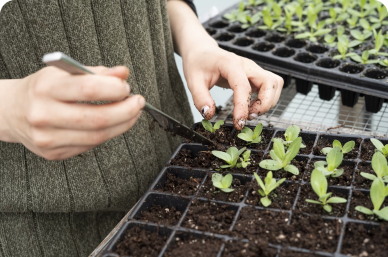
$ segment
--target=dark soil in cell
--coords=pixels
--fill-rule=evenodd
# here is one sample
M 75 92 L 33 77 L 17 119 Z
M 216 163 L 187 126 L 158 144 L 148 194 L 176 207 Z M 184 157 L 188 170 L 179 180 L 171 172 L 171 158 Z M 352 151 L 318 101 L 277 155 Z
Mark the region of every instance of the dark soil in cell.
M 275 49 L 273 52 L 274 55 L 281 57 L 289 57 L 295 54 L 295 50 L 285 47 L 282 47 Z
M 350 74 L 356 74 L 362 72 L 364 68 L 363 67 L 363 66 L 355 64 L 351 64 L 347 63 L 346 64 L 342 66 L 339 70 L 342 72 Z
M 317 195 L 313 190 L 309 184 L 301 187 L 300 193 L 298 199 L 298 201 L 296 205 L 296 209 L 306 213 L 323 215 L 328 216 L 341 217 L 345 215 L 347 203 L 331 204 L 332 208 L 332 212 L 330 213 L 326 212 L 321 205 L 309 203 L 304 200 L 309 199 L 318 201 L 319 197 Z M 332 197 L 337 196 L 335 197 L 340 197 L 348 199 L 348 194 L 329 188 L 327 192 L 333 192 Z
M 268 244 L 265 240 L 257 239 L 251 242 L 230 242 L 226 243 L 222 257 L 258 257 L 256 256 L 265 257 L 275 257 L 277 253 L 277 249 L 271 248 L 269 248 Z
M 371 174 L 376 175 L 372 168 L 371 164 L 370 163 L 362 162 L 358 164 L 358 167 L 354 175 L 355 177 L 355 181 L 354 179 L 353 186 L 355 186 L 357 188 L 370 189 L 371 186 L 373 181 L 365 178 L 362 175 L 361 177 L 361 172 L 367 173 Z
M 182 226 L 188 228 L 222 234 L 227 234 L 230 227 L 232 223 L 236 213 L 236 209 L 232 209 L 231 206 L 227 205 L 217 204 L 213 202 L 204 202 L 197 200 L 195 200 L 189 208 L 188 212 L 183 222 Z
M 232 140 L 231 133 L 231 129 L 225 125 L 222 125 L 219 129 L 212 133 L 208 132 L 210 131 L 205 130 L 201 123 L 199 124 L 195 130 L 198 133 L 213 141 L 217 143 L 222 144 L 230 145 Z
M 300 148 L 299 153 L 300 154 L 309 155 L 311 152 L 313 148 L 315 140 L 315 135 L 305 134 L 301 134 L 303 144 L 307 146 L 304 148 Z M 277 132 L 275 136 L 277 138 L 281 138 L 285 141 L 284 132 Z
M 193 158 L 190 150 L 185 149 L 181 149 L 181 151 L 177 154 L 175 158 L 171 160 L 170 164 L 176 166 L 203 168 L 210 168 L 212 163 L 216 158 L 216 157 L 211 154 L 211 151 L 207 151 L 199 152 L 197 156 Z
M 313 154 L 317 156 L 325 156 L 321 151 L 323 148 L 328 147 L 333 147 L 333 140 L 327 139 L 329 138 L 324 138 L 320 137 L 315 147 L 314 146 Z M 363 138 L 357 138 L 359 139 L 355 140 L 355 146 L 353 149 L 353 150 L 348 153 L 344 154 L 344 159 L 356 159 L 358 154 L 359 149 L 362 139 Z M 344 143 L 341 142 L 343 147 Z M 352 141 L 350 138 L 348 141 Z M 346 140 L 345 144 L 347 142 Z
M 362 191 L 354 190 L 352 194 L 350 208 L 349 206 L 348 216 L 349 218 L 361 220 L 367 220 L 371 221 L 384 222 L 381 220 L 379 220 L 377 216 L 373 215 L 366 215 L 362 213 L 355 210 L 356 205 L 357 206 L 362 206 L 367 208 L 371 210 L 373 210 L 373 204 L 371 200 L 369 191 Z M 388 206 L 388 198 L 386 198 L 381 207 L 382 208 Z
M 352 223 L 348 223 L 346 226 L 344 240 L 343 240 L 341 253 L 354 256 L 364 256 L 383 257 L 387 257 L 388 233 L 388 224 L 382 224 L 379 226 L 366 226 L 362 224 Z
M 299 62 L 305 63 L 309 63 L 313 62 L 318 58 L 314 55 L 309 53 L 301 53 L 297 54 L 294 58 L 294 60 L 295 60 Z
M 385 71 L 377 69 L 372 69 L 368 70 L 363 74 L 367 77 L 374 79 L 383 79 L 387 77 L 387 73 Z
M 328 185 L 331 186 L 351 186 L 351 184 L 353 180 L 353 176 L 355 167 L 355 163 L 349 162 L 344 162 L 337 168 L 341 169 L 345 169 L 342 175 L 338 177 L 327 177 Z M 312 160 L 309 164 L 308 168 L 303 177 L 304 181 L 309 182 L 310 182 L 311 178 L 311 173 L 314 169 L 314 163 L 319 160 L 317 158 L 316 160 Z
M 292 39 L 288 40 L 285 44 L 290 47 L 296 48 L 300 48 L 304 47 L 307 43 L 306 40 L 298 39 Z
M 211 237 L 203 237 L 199 238 L 194 236 L 189 236 L 186 234 L 178 234 L 172 241 L 164 254 L 164 257 L 173 257 L 177 256 L 194 257 L 216 257 L 220 249 L 222 242 L 218 240 Z
M 178 223 L 182 215 L 182 213 L 174 207 L 170 208 L 168 206 L 152 205 L 147 211 L 143 211 L 138 219 L 143 221 L 152 222 L 157 224 L 174 226 Z
M 297 167 L 299 171 L 299 175 L 295 175 L 289 172 L 283 171 L 285 170 L 272 171 L 273 173 L 273 177 L 277 179 L 286 178 L 287 180 L 298 181 L 302 180 L 303 175 L 305 170 L 308 159 L 308 158 L 301 157 L 297 157 L 291 161 L 291 164 Z M 266 177 L 266 176 L 269 171 L 269 170 L 264 169 L 260 168 L 257 173 L 259 176 Z M 263 159 L 269 159 L 269 155 L 268 155 Z
M 251 30 L 247 32 L 246 33 L 247 36 L 255 38 L 259 38 L 264 36 L 265 34 L 266 36 L 266 32 L 262 30 L 258 29 L 254 29 L 256 30 Z
M 233 202 L 241 202 L 245 196 L 246 193 L 248 189 L 248 183 L 244 183 L 238 179 L 234 178 L 231 186 L 234 190 L 234 191 L 230 193 L 226 193 L 214 187 L 211 178 L 211 174 L 209 174 L 208 178 L 202 187 L 198 195 L 198 197 L 204 197 L 209 199 L 210 200 L 226 201 Z
M 169 173 L 166 174 L 167 178 L 164 187 L 158 190 L 159 191 L 173 193 L 185 196 L 189 196 L 194 195 L 194 194 L 198 189 L 203 179 L 199 178 L 190 178 L 189 180 L 180 178 L 181 177 L 177 177 L 173 174 Z
M 265 150 L 268 146 L 268 145 L 271 141 L 274 132 L 273 130 L 263 129 L 261 135 L 261 142 L 257 144 L 251 144 L 247 145 L 247 142 L 239 138 L 238 137 L 238 133 L 235 133 L 235 134 L 229 145 L 232 146 L 238 147 L 239 148 L 246 147 L 252 149 Z
M 340 65 L 340 61 L 338 60 L 333 59 L 329 58 L 322 58 L 324 59 L 320 59 L 316 64 L 317 66 L 325 68 L 334 68 Z
M 264 52 L 270 51 L 271 50 L 275 47 L 274 44 L 267 42 L 261 42 L 255 45 L 251 48 L 257 51 Z
M 292 207 L 295 200 L 296 196 L 299 186 L 299 184 L 293 183 L 288 183 L 284 182 L 271 193 L 269 197 L 272 202 L 268 208 L 272 208 L 290 210 Z M 260 199 L 262 198 L 258 191 L 260 188 L 255 179 L 251 184 L 252 184 L 251 188 L 247 197 L 246 204 L 264 207 L 261 203 Z
M 365 139 L 363 143 L 362 142 L 361 150 L 361 154 L 360 158 L 365 161 L 371 161 L 374 154 L 376 150 L 376 148 L 369 139 Z M 385 146 L 388 142 L 384 140 L 383 140 L 384 141 L 381 141 Z
M 162 248 L 166 242 L 168 237 L 161 235 L 156 232 L 151 232 L 146 230 L 139 227 L 133 227 L 128 229 L 123 239 L 118 243 L 116 248 L 115 253 L 121 256 L 157 256 Z
M 282 249 L 281 255 L 280 253 L 279 257 L 320 257 L 323 255 L 317 255 L 313 253 L 307 253 L 297 252 L 289 250 L 285 250 L 287 249 L 283 250 Z

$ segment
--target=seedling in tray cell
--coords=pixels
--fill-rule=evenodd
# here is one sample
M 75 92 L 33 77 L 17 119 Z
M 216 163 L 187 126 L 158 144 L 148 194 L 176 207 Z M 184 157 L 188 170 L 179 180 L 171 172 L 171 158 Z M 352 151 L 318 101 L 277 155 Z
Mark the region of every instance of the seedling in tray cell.
M 334 197 L 328 198 L 330 197 L 332 193 L 327 193 L 327 191 L 328 185 L 326 177 L 319 171 L 320 170 L 314 169 L 311 176 L 311 185 L 314 191 L 318 196 L 319 197 L 319 201 L 311 200 L 306 198 L 306 202 L 322 205 L 324 210 L 330 213 L 332 211 L 332 207 L 330 204 L 340 203 L 344 203 L 348 201 L 347 200 L 343 198 L 339 197 Z
M 325 21 L 320 21 L 317 26 L 316 21 L 318 18 L 317 12 L 317 7 L 314 8 L 311 4 L 307 10 L 307 17 L 308 23 L 310 27 L 310 32 L 307 32 L 299 34 L 295 36 L 295 39 L 300 39 L 307 38 L 311 41 L 313 42 L 317 41 L 317 37 L 331 32 L 331 29 L 324 29 L 325 25 L 326 25 Z
M 348 39 L 346 35 L 343 35 L 345 30 L 346 29 L 342 26 L 339 26 L 337 29 L 337 35 L 333 35 L 329 34 L 325 35 L 324 39 L 326 44 L 330 46 L 331 47 L 335 47 L 336 45 L 336 40 L 338 36 L 338 40 L 339 42 L 342 38 L 342 41 L 347 41 L 347 42 L 346 46 L 349 47 L 348 45 L 349 43 Z
M 388 67 L 388 59 L 383 59 L 385 60 L 380 60 L 379 63 L 381 66 Z
M 337 45 L 337 49 L 340 54 L 338 55 L 333 56 L 333 59 L 347 59 L 345 58 L 350 57 L 356 54 L 354 53 L 347 53 L 348 49 L 343 41 L 339 41 Z
M 217 188 L 226 193 L 230 193 L 231 192 L 235 190 L 229 187 L 231 186 L 233 180 L 233 176 L 230 174 L 225 175 L 224 178 L 221 174 L 217 173 L 214 173 L 212 176 L 212 180 L 213 186 Z
M 374 207 L 373 211 L 365 207 L 361 206 L 357 206 L 355 209 L 358 211 L 363 213 L 367 215 L 376 215 L 381 219 L 388 221 L 388 207 L 386 207 L 380 210 L 381 206 L 384 202 L 385 198 L 388 194 L 388 186 L 386 187 L 385 187 L 383 182 L 381 179 L 377 179 L 373 181 L 370 192 L 370 196 Z
M 371 60 L 369 59 L 370 53 L 368 50 L 364 50 L 366 51 L 363 51 L 362 55 L 360 56 L 356 54 L 352 55 L 351 58 L 352 59 L 356 62 L 363 64 L 374 64 L 379 62 L 379 59 L 373 59 Z
M 284 19 L 280 18 L 275 22 L 271 13 L 266 7 L 262 12 L 263 17 L 263 21 L 265 25 L 261 26 L 258 26 L 258 28 L 264 30 L 268 30 L 272 31 L 277 29 L 283 22 L 283 20 Z
M 299 175 L 299 171 L 296 166 L 289 164 L 295 157 L 299 151 L 302 140 L 303 138 L 299 137 L 293 141 L 286 152 L 283 144 L 281 139 L 276 138 L 274 139 L 273 150 L 270 151 L 270 155 L 272 160 L 264 160 L 259 163 L 260 167 L 269 170 L 274 171 L 282 169 L 295 175 Z
M 273 174 L 272 171 L 269 171 L 264 181 L 264 184 L 263 182 L 259 176 L 255 173 L 254 174 L 256 180 L 261 188 L 258 191 L 262 197 L 260 200 L 263 205 L 263 206 L 267 207 L 272 203 L 268 196 L 271 192 L 284 182 L 286 179 L 284 178 L 276 182 L 276 179 L 273 178 Z
M 263 127 L 262 122 L 255 127 L 254 131 L 247 127 L 244 127 L 238 135 L 239 138 L 247 142 L 247 146 L 249 144 L 256 144 L 261 142 L 261 134 Z
M 373 144 L 376 148 L 376 150 L 380 152 L 386 157 L 388 157 L 388 144 L 384 146 L 382 142 L 377 139 L 373 138 L 370 139 Z
M 366 19 L 363 18 L 359 20 L 359 22 L 361 26 L 364 30 L 365 31 L 367 31 L 372 32 L 374 28 L 375 29 L 379 29 L 381 26 L 381 24 L 380 23 L 376 23 L 371 25 Z
M 203 127 L 209 132 L 212 133 L 219 129 L 221 125 L 225 124 L 223 120 L 220 120 L 214 124 L 214 125 L 213 127 L 212 123 L 207 120 L 203 119 L 202 122 Z
M 388 25 L 388 21 L 384 20 L 388 17 L 388 12 L 385 6 L 379 2 L 376 3 L 376 8 L 378 12 L 379 16 L 379 18 L 377 18 L 373 16 L 370 17 L 369 20 L 372 23 L 379 23 L 383 25 Z
M 383 154 L 379 152 L 377 152 L 373 155 L 372 160 L 372 167 L 377 176 L 367 173 L 363 172 L 362 171 L 360 175 L 363 176 L 363 177 L 374 181 L 375 180 L 378 178 L 383 180 L 384 182 L 388 183 L 388 169 L 387 160 Z
M 341 142 L 337 140 L 334 140 L 333 143 L 333 147 L 337 147 L 341 149 L 343 154 L 350 153 L 348 152 L 352 151 L 355 145 L 355 141 L 347 141 L 349 142 L 345 143 L 343 147 L 342 146 Z M 326 155 L 334 148 L 331 147 L 326 147 L 322 149 L 321 152 Z
M 239 150 L 235 147 L 231 147 L 225 152 L 227 153 L 220 151 L 212 151 L 212 154 L 218 158 L 223 160 L 229 164 L 227 165 L 222 165 L 221 168 L 234 168 L 237 164 L 240 154 L 246 149 L 245 147 Z
M 248 5 L 254 7 L 254 6 L 258 6 L 266 2 L 263 0 L 248 0 Z
M 336 24 L 345 20 L 350 16 L 346 13 L 342 13 L 338 15 L 337 14 L 334 8 L 330 8 L 329 13 L 331 18 L 329 18 L 325 20 L 326 24 L 330 25 L 332 24 Z
M 297 139 L 300 133 L 300 129 L 297 125 L 293 125 L 289 127 L 288 127 L 284 134 L 285 140 L 281 139 L 280 139 L 283 144 L 287 149 L 293 141 Z M 301 142 L 300 148 L 305 148 L 306 146 Z M 274 138 L 273 141 L 275 140 Z
M 342 175 L 344 171 L 343 169 L 337 169 L 340 164 L 342 163 L 343 157 L 343 153 L 340 147 L 335 147 L 327 154 L 326 161 L 318 161 L 314 163 L 314 165 L 315 169 L 319 171 L 325 176 L 338 177 Z
M 226 19 L 227 19 L 232 22 L 238 21 L 241 23 L 245 23 L 247 22 L 246 17 L 247 14 L 249 14 L 249 11 L 243 11 L 245 10 L 245 6 L 244 2 L 240 2 L 239 7 L 239 8 L 234 10 L 230 13 L 225 14 L 224 17 Z
M 350 14 L 355 15 L 361 18 L 363 18 L 369 15 L 370 14 L 374 13 L 375 6 L 373 5 L 368 5 L 366 4 L 366 0 L 360 0 L 359 4 L 360 6 L 360 11 L 357 11 L 351 8 L 350 8 L 347 10 Z M 353 1 L 356 2 L 358 1 Z
M 250 156 L 251 152 L 252 151 L 248 150 L 244 152 L 242 156 L 243 158 L 240 157 L 240 163 L 237 163 L 237 168 L 245 168 L 252 163 L 248 162 L 250 161 Z
M 354 15 L 352 17 L 347 19 L 346 21 L 348 24 L 350 28 L 356 28 L 354 27 L 358 26 L 358 16 Z
M 249 27 L 253 27 L 255 25 L 260 21 L 261 17 L 261 13 L 259 12 L 257 12 L 257 13 L 251 16 L 247 15 L 246 16 L 246 23 L 243 23 L 241 27 L 241 28 L 245 29 Z
M 374 41 L 374 49 L 369 50 L 369 53 L 381 56 L 387 56 L 388 54 L 386 53 L 379 52 L 384 43 L 385 38 L 383 34 L 382 36 L 382 30 L 378 31 L 380 32 L 378 34 L 375 29 L 373 29 Z

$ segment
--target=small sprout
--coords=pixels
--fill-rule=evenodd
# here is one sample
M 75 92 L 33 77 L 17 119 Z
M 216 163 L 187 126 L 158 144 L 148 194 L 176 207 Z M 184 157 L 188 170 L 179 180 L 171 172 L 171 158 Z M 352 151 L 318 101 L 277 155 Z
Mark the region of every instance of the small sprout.
M 381 179 L 377 179 L 373 181 L 370 192 L 370 197 L 372 201 L 374 208 L 375 209 L 371 210 L 365 207 L 361 206 L 358 206 L 354 209 L 356 210 L 363 213 L 367 215 L 376 215 L 381 219 L 388 221 L 388 207 L 386 207 L 380 210 L 381 206 L 384 202 L 385 198 L 388 194 L 388 186 L 386 187 L 385 187 L 383 182 Z
M 385 60 L 380 60 L 379 64 L 382 66 L 387 67 L 388 67 L 388 59 L 383 59 Z
M 272 160 L 264 160 L 259 163 L 260 167 L 269 170 L 274 171 L 282 169 L 295 175 L 299 175 L 299 171 L 296 166 L 289 164 L 295 157 L 299 151 L 302 140 L 303 138 L 299 137 L 293 141 L 286 152 L 283 144 L 281 139 L 274 138 L 273 150 L 270 151 L 270 155 Z
M 238 139 L 239 138 L 249 143 L 246 144 L 256 144 L 261 142 L 261 134 L 263 127 L 262 122 L 255 127 L 254 131 L 247 127 L 244 127 L 238 135 Z
M 257 6 L 262 4 L 266 1 L 262 0 L 248 0 L 248 5 L 251 6 Z
M 245 5 L 243 1 L 241 1 L 239 5 L 239 8 L 232 11 L 233 12 L 228 13 L 223 16 L 226 20 L 227 19 L 232 22 L 238 21 L 243 24 L 247 22 L 246 17 L 246 16 L 249 12 L 250 11 L 245 11 Z
M 314 191 L 318 196 L 319 197 L 319 201 L 311 200 L 306 198 L 306 202 L 322 205 L 324 210 L 330 213 L 332 210 L 332 206 L 328 204 L 339 203 L 343 203 L 347 202 L 347 200 L 343 198 L 339 197 L 332 197 L 329 199 L 327 199 L 331 196 L 332 192 L 328 193 L 327 192 L 328 185 L 326 177 L 319 171 L 320 170 L 314 169 L 311 176 L 311 185 Z
M 369 53 L 374 54 L 379 54 L 379 51 L 381 48 L 383 46 L 385 37 L 382 34 L 382 30 L 378 31 L 380 32 L 378 34 L 375 29 L 373 29 L 374 41 L 374 49 L 370 50 L 369 49 Z
M 383 180 L 383 181 L 388 183 L 388 169 L 387 160 L 384 155 L 380 152 L 377 152 L 373 155 L 372 160 L 372 167 L 377 176 L 376 176 L 372 174 L 361 172 L 361 174 L 360 175 L 367 179 L 371 180 L 375 180 L 378 178 Z
M 226 193 L 230 193 L 231 192 L 235 190 L 229 187 L 231 186 L 233 180 L 233 176 L 230 174 L 225 175 L 224 178 L 221 174 L 217 173 L 214 173 L 212 176 L 212 180 L 213 186 L 217 188 Z
M 372 32 L 370 31 L 364 31 L 362 34 L 360 31 L 356 30 L 351 30 L 350 32 L 351 34 L 356 40 L 361 42 L 362 43 L 366 40 L 371 36 L 372 36 Z
M 381 152 L 387 159 L 388 156 L 388 144 L 384 146 L 382 142 L 377 139 L 373 138 L 370 139 L 374 146 L 376 147 L 377 151 Z
M 388 21 L 384 20 L 388 17 L 388 12 L 385 6 L 380 3 L 381 2 L 376 2 L 376 7 L 378 11 L 379 15 L 379 18 L 372 16 L 369 18 L 369 21 L 373 23 L 381 23 L 383 25 L 388 25 Z
M 293 125 L 289 127 L 288 127 L 284 134 L 285 140 L 281 139 L 280 139 L 285 146 L 287 149 L 291 143 L 296 139 L 297 139 L 300 133 L 300 129 L 297 125 Z M 300 148 L 304 148 L 306 147 L 302 142 Z M 274 140 L 275 139 L 271 140 L 274 141 Z
M 376 23 L 371 25 L 370 24 L 366 19 L 363 18 L 359 20 L 359 22 L 361 26 L 362 28 L 363 26 L 364 31 L 370 31 L 370 32 L 374 30 L 372 29 L 378 29 L 382 26 L 381 25 L 380 23 Z
M 251 164 L 250 161 L 250 156 L 251 152 L 252 151 L 248 150 L 243 153 L 242 158 L 240 156 L 240 163 L 237 163 L 237 168 L 245 168 L 249 165 Z
M 212 151 L 212 154 L 218 158 L 223 160 L 229 164 L 220 166 L 222 168 L 234 168 L 236 165 L 239 157 L 242 152 L 245 151 L 246 148 L 245 147 L 239 150 L 235 147 L 231 147 L 225 152 L 227 153 L 220 151 Z
M 333 142 L 333 147 L 339 147 L 342 151 L 343 154 L 345 154 L 353 150 L 354 146 L 355 146 L 355 142 L 353 141 L 349 141 L 342 147 L 341 141 L 335 140 Z M 326 155 L 334 148 L 331 147 L 326 147 L 322 149 L 321 152 Z
M 358 16 L 354 15 L 352 17 L 346 20 L 349 25 L 350 28 L 354 28 L 354 27 L 358 26 Z
M 342 13 L 339 15 L 337 15 L 337 13 L 334 8 L 330 8 L 329 13 L 329 14 L 331 18 L 329 18 L 325 20 L 326 24 L 335 24 L 343 21 L 347 19 L 350 16 L 346 13 Z
M 355 15 L 361 18 L 363 18 L 369 15 L 373 12 L 375 13 L 374 9 L 375 7 L 375 6 L 371 4 L 369 5 L 366 4 L 366 0 L 362 0 L 359 2 L 360 8 L 360 12 L 355 10 L 352 8 L 350 8 L 347 10 L 350 14 Z M 359 1 L 355 1 L 353 2 L 357 2 Z
M 219 129 L 221 125 L 225 124 L 223 120 L 220 120 L 214 124 L 214 128 L 213 125 L 207 120 L 203 119 L 202 122 L 203 127 L 209 132 L 212 133 Z
M 264 181 L 265 185 L 259 176 L 255 173 L 254 174 L 256 180 L 261 188 L 258 191 L 262 197 L 260 200 L 263 206 L 267 207 L 271 204 L 271 200 L 268 197 L 269 194 L 287 179 L 284 178 L 276 182 L 276 179 L 273 178 L 273 174 L 272 171 L 269 171 Z
M 283 23 L 283 19 L 281 18 L 280 18 L 275 22 L 273 17 L 270 11 L 268 8 L 264 8 L 262 11 L 264 25 L 262 26 L 258 26 L 258 28 L 264 30 L 268 30 L 272 31 L 276 29 Z
M 332 150 L 331 149 L 327 155 L 326 160 L 327 161 L 318 161 L 314 163 L 314 165 L 315 169 L 319 170 L 325 176 L 338 177 L 342 175 L 344 171 L 343 169 L 337 169 L 340 164 L 342 163 L 343 157 L 343 153 L 340 148 L 335 146 Z
M 364 64 L 371 64 L 378 63 L 379 61 L 379 59 L 375 59 L 369 60 L 370 52 L 368 50 L 364 50 L 366 51 L 363 51 L 362 56 L 355 54 L 350 57 L 356 62 Z
M 249 28 L 247 27 L 251 27 L 253 26 L 259 22 L 261 18 L 261 14 L 262 13 L 258 12 L 257 13 L 251 16 L 247 15 L 246 16 L 246 23 L 243 23 L 241 27 L 244 29 Z

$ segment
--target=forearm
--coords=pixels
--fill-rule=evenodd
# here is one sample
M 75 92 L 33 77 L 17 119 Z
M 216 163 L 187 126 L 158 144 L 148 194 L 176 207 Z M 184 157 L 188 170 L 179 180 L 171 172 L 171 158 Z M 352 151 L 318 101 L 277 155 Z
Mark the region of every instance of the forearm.
M 12 99 L 18 83 L 20 80 L 15 79 L 13 80 L 0 80 L 0 141 L 12 142 L 16 142 L 14 134 L 9 123 L 8 117 L 13 114 L 12 113 L 12 108 L 9 108 L 10 104 L 11 103 L 9 102 L 14 100 Z
M 168 6 L 168 11 L 173 38 L 175 50 L 183 57 L 192 49 L 197 46 L 202 45 L 217 46 L 216 41 L 208 34 L 199 21 L 195 14 L 192 10 L 185 2 L 178 0 L 170 0 L 167 2 Z

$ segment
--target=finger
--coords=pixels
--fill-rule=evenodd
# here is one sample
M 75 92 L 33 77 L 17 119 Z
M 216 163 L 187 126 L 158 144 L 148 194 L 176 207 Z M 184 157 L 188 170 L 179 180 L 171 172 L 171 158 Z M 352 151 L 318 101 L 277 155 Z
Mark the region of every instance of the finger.
M 32 126 L 37 127 L 51 127 L 61 129 L 88 130 L 95 130 L 107 128 L 125 122 L 138 115 L 145 105 L 145 98 L 139 95 L 133 95 L 122 101 L 113 103 L 99 105 L 85 104 L 72 104 L 56 103 L 50 108 L 39 108 L 27 116 L 27 119 Z
M 128 68 L 124 66 L 117 66 L 110 68 L 103 71 L 97 74 L 109 76 L 114 76 L 123 80 L 127 80 L 130 74 L 130 72 Z
M 205 79 L 201 76 L 196 76 L 195 78 L 188 81 L 188 86 L 191 92 L 193 98 L 194 104 L 199 112 L 200 112 L 204 119 L 209 120 L 214 116 L 215 112 L 215 103 L 211 96 L 209 89 L 210 87 L 211 86 L 207 85 Z
M 279 77 L 281 76 L 275 75 L 277 76 L 278 86 L 277 90 L 276 91 L 274 100 L 272 108 L 273 107 L 275 107 L 278 102 L 283 88 L 284 82 L 283 78 Z
M 278 84 L 277 80 L 271 79 L 267 79 L 261 86 L 258 95 L 257 99 L 253 100 L 250 105 L 249 109 L 250 119 L 252 119 L 256 118 L 260 115 L 266 113 L 269 109 L 273 107 L 274 100 L 276 95 L 277 87 L 278 89 Z

